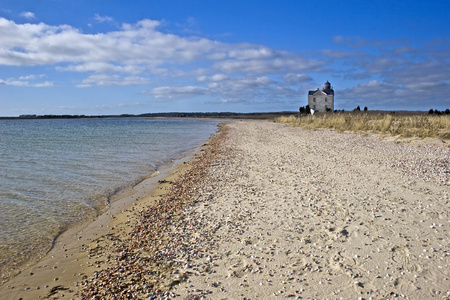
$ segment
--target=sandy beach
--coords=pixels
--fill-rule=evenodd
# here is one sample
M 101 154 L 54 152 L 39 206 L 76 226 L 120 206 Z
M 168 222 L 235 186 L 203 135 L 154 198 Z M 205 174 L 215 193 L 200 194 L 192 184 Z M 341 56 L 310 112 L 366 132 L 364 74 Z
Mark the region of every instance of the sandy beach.
M 165 299 L 379 299 L 448 299 L 450 295 L 449 266 L 450 246 L 449 239 L 450 149 L 431 145 L 417 146 L 381 140 L 376 136 L 363 136 L 351 133 L 338 133 L 328 130 L 308 131 L 269 121 L 237 121 L 226 123 L 221 131 L 188 163 L 183 163 L 170 176 L 160 175 L 158 185 L 130 193 L 127 204 L 107 213 L 83 230 L 65 234 L 68 238 L 59 240 L 48 257 L 1 287 L 2 299 L 34 299 L 47 297 L 61 299 Z
M 210 181 L 204 186 L 202 202 L 193 209 L 207 230 L 197 233 L 201 236 L 210 236 L 210 248 L 201 258 L 186 263 L 185 270 L 192 273 L 186 282 L 177 286 L 172 292 L 184 299 L 188 295 L 204 295 L 208 299 L 273 299 L 277 298 L 332 299 L 390 299 L 398 297 L 413 299 L 445 298 L 449 296 L 449 179 L 450 153 L 448 149 L 429 146 L 419 147 L 382 141 L 375 137 L 364 137 L 350 133 L 341 134 L 330 131 L 308 131 L 268 122 L 243 122 L 230 124 L 229 137 L 223 145 L 224 154 L 211 169 Z

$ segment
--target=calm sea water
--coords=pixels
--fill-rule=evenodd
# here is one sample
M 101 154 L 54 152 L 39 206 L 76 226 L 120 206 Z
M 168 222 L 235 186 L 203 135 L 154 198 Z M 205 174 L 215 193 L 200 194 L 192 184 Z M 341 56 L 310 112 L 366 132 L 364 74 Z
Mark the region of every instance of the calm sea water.
M 105 207 L 108 197 L 116 190 L 134 183 L 155 171 L 158 167 L 195 149 L 207 140 L 217 129 L 217 123 L 191 120 L 167 120 L 110 118 L 112 119 L 59 119 L 37 120 L 0 120 L 0 274 L 34 257 L 39 257 L 49 250 L 55 237 L 70 226 L 97 213 L 99 209 Z

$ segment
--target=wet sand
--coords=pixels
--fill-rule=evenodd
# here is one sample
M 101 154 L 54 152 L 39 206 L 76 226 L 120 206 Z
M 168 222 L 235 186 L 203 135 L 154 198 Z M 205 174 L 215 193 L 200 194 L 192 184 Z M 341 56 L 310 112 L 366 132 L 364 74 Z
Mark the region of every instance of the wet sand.
M 97 230 L 77 233 L 79 240 L 72 240 L 70 246 L 60 241 L 55 246 L 55 254 L 0 288 L 2 299 L 35 299 L 46 296 L 69 299 L 106 299 L 115 295 L 119 300 L 134 297 L 142 299 L 275 299 L 279 298 L 310 299 L 383 299 L 402 298 L 411 299 L 448 298 L 450 291 L 449 271 L 450 249 L 449 236 L 450 148 L 423 145 L 418 147 L 350 133 L 337 133 L 329 130 L 307 131 L 268 121 L 240 121 L 227 124 L 189 163 L 184 164 L 147 197 L 149 190 L 131 196 L 139 199 L 130 207 L 106 214 L 104 223 L 90 223 Z M 107 227 L 103 234 L 97 229 Z

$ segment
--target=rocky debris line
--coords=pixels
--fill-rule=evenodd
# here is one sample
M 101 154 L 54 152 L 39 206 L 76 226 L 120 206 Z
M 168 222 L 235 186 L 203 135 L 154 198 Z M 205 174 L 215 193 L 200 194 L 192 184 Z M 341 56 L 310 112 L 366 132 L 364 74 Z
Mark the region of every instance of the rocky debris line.
M 189 214 L 189 208 L 197 202 L 199 196 L 198 187 L 204 179 L 213 160 L 220 151 L 220 146 L 226 135 L 227 130 L 223 129 L 206 144 L 191 162 L 188 171 L 172 184 L 170 190 L 158 200 L 155 206 L 138 212 L 138 217 L 130 232 L 125 236 L 106 236 L 99 247 L 90 247 L 90 257 L 95 260 L 106 259 L 106 267 L 94 273 L 92 277 L 81 283 L 83 287 L 81 295 L 83 299 L 152 299 L 163 298 L 171 296 L 169 289 L 185 279 L 188 272 L 184 271 L 187 263 L 192 259 L 202 257 L 208 243 L 207 237 L 203 236 L 201 242 L 195 229 L 203 226 L 201 218 L 194 217 Z
M 229 133 L 225 140 L 223 130 L 200 155 L 184 178 L 173 184 L 173 188 L 154 208 L 140 212 L 140 219 L 125 239 L 109 242 L 114 254 L 109 257 L 110 265 L 85 283 L 84 298 L 131 298 L 218 299 L 333 298 L 388 299 L 400 297 L 415 299 L 444 298 L 449 296 L 449 193 L 448 189 L 449 149 L 429 146 L 417 147 L 381 141 L 374 137 L 328 131 L 307 131 L 274 123 L 245 121 L 225 125 Z

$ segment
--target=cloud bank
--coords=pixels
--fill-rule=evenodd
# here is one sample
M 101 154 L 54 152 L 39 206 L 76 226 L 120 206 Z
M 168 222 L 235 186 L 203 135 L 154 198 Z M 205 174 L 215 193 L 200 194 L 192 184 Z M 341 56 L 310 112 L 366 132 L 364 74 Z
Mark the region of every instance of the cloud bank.
M 336 96 L 342 104 L 352 105 L 359 102 L 363 105 L 378 107 L 385 106 L 387 102 L 400 107 L 407 104 L 413 107 L 428 101 L 444 105 L 449 103 L 450 88 L 450 39 L 441 39 L 418 45 L 406 39 L 391 41 L 370 41 L 360 37 L 337 36 L 333 38 L 336 48 L 301 52 L 290 52 L 248 43 L 232 44 L 194 36 L 184 36 L 164 32 L 160 21 L 146 19 L 133 24 L 122 24 L 119 29 L 102 33 L 88 34 L 68 25 L 55 26 L 42 23 L 19 23 L 0 17 L 0 65 L 12 67 L 50 67 L 59 72 L 78 74 L 85 78 L 73 80 L 74 87 L 83 88 L 98 86 L 142 86 L 142 94 L 157 99 L 174 99 L 198 97 L 206 97 L 224 103 L 285 100 L 301 104 L 298 99 L 306 95 L 307 90 L 321 86 L 325 77 L 335 83 Z M 42 78 L 0 79 L 0 86 L 8 85 L 36 87 L 55 87 L 55 81 L 38 81 Z M 112 17 L 95 15 L 96 22 L 103 23 L 113 22 Z M 23 17 L 33 19 L 33 13 L 22 13 Z

